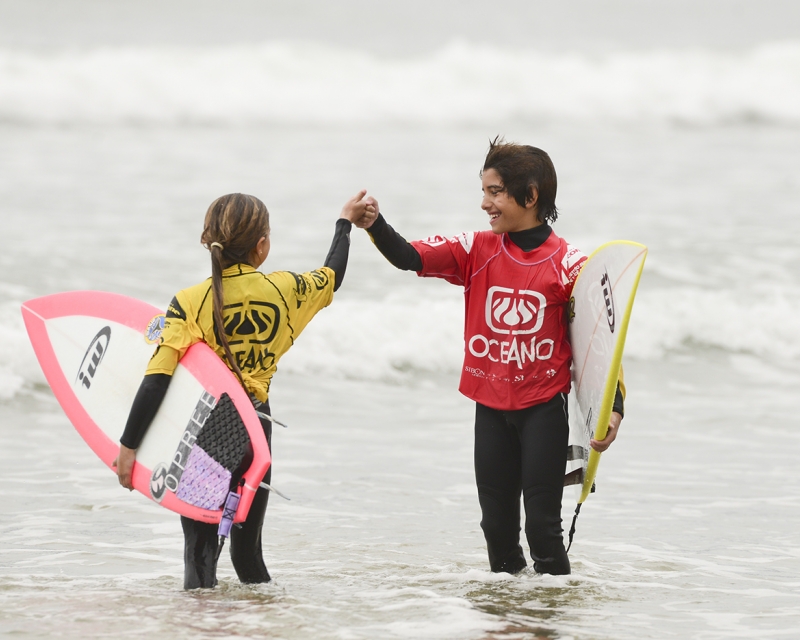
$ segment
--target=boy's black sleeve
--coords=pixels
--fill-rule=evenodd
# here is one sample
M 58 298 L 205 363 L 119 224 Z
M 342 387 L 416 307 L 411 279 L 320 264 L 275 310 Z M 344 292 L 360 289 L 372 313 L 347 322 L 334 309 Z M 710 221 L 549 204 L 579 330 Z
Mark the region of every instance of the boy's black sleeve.
M 619 382 L 618 382 L 615 395 L 612 411 L 618 413 L 624 417 L 624 399 L 621 391 Z
M 334 235 L 329 252 L 323 265 L 330 268 L 334 271 L 335 276 L 334 285 L 334 291 L 337 291 L 343 282 L 349 256 L 350 238 L 350 232 L 353 224 L 348 220 L 343 218 L 339 218 L 336 223 Z
M 131 449 L 136 449 L 140 446 L 141 442 L 157 412 L 167 392 L 172 376 L 160 373 L 145 375 L 133 402 L 125 429 L 120 440 L 121 444 Z
M 376 247 L 392 265 L 399 269 L 418 272 L 422 270 L 423 266 L 421 257 L 414 247 L 410 244 L 388 224 L 380 213 L 377 218 L 367 230 Z

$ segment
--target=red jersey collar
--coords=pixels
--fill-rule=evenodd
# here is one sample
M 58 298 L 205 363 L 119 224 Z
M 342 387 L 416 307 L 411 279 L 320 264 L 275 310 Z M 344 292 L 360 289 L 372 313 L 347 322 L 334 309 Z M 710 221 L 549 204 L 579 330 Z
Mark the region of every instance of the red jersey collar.
M 560 244 L 558 236 L 551 230 L 550 234 L 543 244 L 533 250 L 526 252 L 519 247 L 509 238 L 507 233 L 502 234 L 500 243 L 503 251 L 509 258 L 522 265 L 537 265 L 550 259 L 560 250 Z

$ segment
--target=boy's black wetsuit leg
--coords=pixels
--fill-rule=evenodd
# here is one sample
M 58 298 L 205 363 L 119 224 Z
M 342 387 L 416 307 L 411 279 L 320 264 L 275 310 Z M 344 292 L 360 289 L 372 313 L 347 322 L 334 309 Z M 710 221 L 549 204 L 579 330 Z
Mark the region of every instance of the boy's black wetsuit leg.
M 507 422 L 503 412 L 476 403 L 474 463 L 479 500 L 482 512 L 481 526 L 486 539 L 491 572 L 517 573 L 526 567 L 526 561 L 519 543 L 521 478 L 521 447 L 516 429 Z
M 267 490 L 260 487 L 257 491 L 245 522 L 239 527 L 235 525 L 231 530 L 231 556 L 234 567 L 240 580 L 245 583 L 261 583 L 270 581 L 270 576 L 263 560 L 261 545 L 261 532 L 269 495 Z M 216 572 L 216 556 L 218 548 L 218 525 L 196 521 L 181 515 L 181 522 L 184 534 L 185 545 L 184 554 L 185 567 L 184 578 L 184 589 L 211 588 L 217 585 Z M 262 419 L 261 422 L 271 450 L 271 422 Z M 268 404 L 261 404 L 258 410 L 271 416 Z M 271 477 L 271 465 L 263 480 L 269 485 Z
M 241 582 L 246 583 L 263 583 L 270 582 L 271 578 L 263 559 L 262 550 L 262 528 L 269 497 L 269 491 L 260 487 L 257 491 L 247 517 L 240 527 L 234 526 L 231 530 L 231 538 L 230 551 L 232 563 Z M 260 419 L 271 451 L 272 423 L 265 419 Z M 258 411 L 271 416 L 269 404 L 265 403 L 257 406 Z M 270 485 L 271 479 L 272 464 L 268 470 L 262 481 Z
M 517 425 L 522 445 L 522 477 L 523 499 L 526 516 L 525 530 L 536 572 L 558 575 L 571 573 L 570 563 L 563 543 L 561 511 L 569 432 L 566 394 L 558 394 L 547 402 L 510 414 L 519 414 L 519 423 L 516 415 L 509 416 Z
M 538 573 L 570 574 L 570 565 L 563 543 L 561 523 L 561 504 L 568 438 L 568 424 L 565 394 L 559 394 L 550 401 L 518 411 L 500 411 L 476 404 L 475 451 L 476 478 L 483 517 L 481 523 L 487 542 L 491 571 L 515 573 L 527 566 L 519 542 L 520 523 L 519 500 L 522 492 L 526 514 L 526 534 L 534 562 L 534 568 Z

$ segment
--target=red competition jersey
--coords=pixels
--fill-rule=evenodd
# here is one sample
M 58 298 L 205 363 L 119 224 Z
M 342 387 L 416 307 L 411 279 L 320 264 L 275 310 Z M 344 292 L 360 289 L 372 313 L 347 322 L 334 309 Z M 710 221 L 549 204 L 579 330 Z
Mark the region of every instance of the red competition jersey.
M 541 246 L 527 253 L 513 243 L 506 234 L 498 235 L 490 231 L 463 233 L 449 239 L 439 236 L 411 243 L 421 256 L 423 267 L 418 276 L 442 278 L 453 284 L 464 286 L 465 304 L 465 356 L 459 389 L 465 396 L 497 410 L 517 410 L 547 401 L 560 392 L 568 393 L 570 389 L 571 350 L 567 332 L 567 307 L 574 283 L 586 258 L 584 254 L 571 246 L 553 232 Z

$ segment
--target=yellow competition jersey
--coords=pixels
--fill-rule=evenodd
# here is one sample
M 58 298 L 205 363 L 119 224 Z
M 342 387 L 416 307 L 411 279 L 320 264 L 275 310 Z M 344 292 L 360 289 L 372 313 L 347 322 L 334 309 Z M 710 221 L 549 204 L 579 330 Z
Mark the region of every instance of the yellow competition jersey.
M 330 304 L 333 298 L 335 273 L 328 267 L 301 274 L 284 271 L 264 274 L 245 264 L 237 264 L 223 271 L 224 325 L 231 351 L 242 371 L 247 389 L 263 402 L 267 400 L 271 378 L 276 370 L 278 361 L 318 311 Z M 215 334 L 212 313 L 212 287 L 210 278 L 199 284 L 180 291 L 170 303 L 160 343 L 148 365 L 147 374 L 173 374 L 178 361 L 192 344 L 203 340 L 227 363 L 224 352 Z

